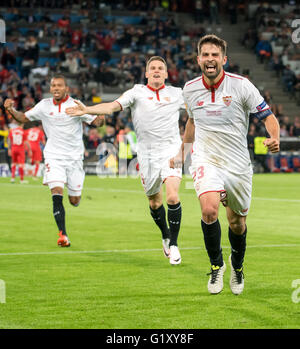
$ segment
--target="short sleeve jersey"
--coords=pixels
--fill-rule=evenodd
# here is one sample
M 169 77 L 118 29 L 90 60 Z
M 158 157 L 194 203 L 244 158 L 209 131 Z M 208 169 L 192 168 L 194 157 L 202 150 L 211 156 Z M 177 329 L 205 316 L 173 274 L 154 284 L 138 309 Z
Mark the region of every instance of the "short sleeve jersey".
M 121 105 L 122 109 L 129 108 L 131 109 L 133 123 L 137 139 L 137 151 L 138 155 L 149 157 L 159 157 L 169 153 L 171 147 L 180 145 L 181 141 L 178 122 L 180 114 L 180 109 L 185 109 L 182 92 L 181 88 L 163 85 L 160 89 L 154 89 L 148 85 L 135 84 L 133 88 L 127 91 L 120 97 L 116 101 Z
M 41 120 L 47 138 L 47 142 L 44 151 L 44 157 L 47 159 L 61 159 L 82 160 L 84 152 L 83 137 L 83 131 L 82 122 L 85 122 L 89 124 L 96 118 L 96 115 L 85 115 L 78 117 L 71 117 L 65 113 L 65 109 L 76 105 L 72 97 L 67 96 L 66 98 L 57 104 L 53 98 L 47 98 L 42 100 L 31 109 L 24 114 L 31 121 Z
M 229 74 L 223 71 L 223 76 L 215 86 L 208 86 L 201 76 L 186 83 L 183 90 L 183 94 L 189 116 L 194 119 L 195 129 L 195 141 L 193 147 L 193 157 L 202 162 L 207 162 L 219 167 L 224 168 L 233 173 L 240 174 L 248 172 L 251 168 L 251 163 L 247 143 L 247 137 L 249 122 L 249 117 L 251 114 L 261 120 L 272 114 L 270 109 L 257 89 L 247 78 L 234 74 Z
M 34 127 L 27 130 L 27 139 L 29 143 L 31 148 L 39 148 L 40 146 L 40 142 L 44 141 L 45 138 L 44 135 L 43 131 L 39 128 L 38 127 Z
M 24 143 L 26 140 L 26 134 L 22 127 L 17 127 L 15 128 L 14 128 L 9 131 L 9 135 L 8 137 L 10 141 L 11 147 L 13 150 L 16 149 L 24 149 Z

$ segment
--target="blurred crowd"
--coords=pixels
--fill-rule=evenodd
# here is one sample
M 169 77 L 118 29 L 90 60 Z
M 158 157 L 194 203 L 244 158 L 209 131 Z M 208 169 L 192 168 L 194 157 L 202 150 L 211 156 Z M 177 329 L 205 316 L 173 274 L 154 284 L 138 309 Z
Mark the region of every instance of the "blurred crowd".
M 3 106 L 3 100 L 8 97 L 14 99 L 17 109 L 25 111 L 47 95 L 49 90 L 49 77 L 58 72 L 64 74 L 70 83 L 70 94 L 87 104 L 100 103 L 103 92 L 107 91 L 120 94 L 137 83 L 145 84 L 145 64 L 148 58 L 154 55 L 164 56 L 168 65 L 169 83 L 175 86 L 183 87 L 184 83 L 200 74 L 196 59 L 197 52 L 196 45 L 200 37 L 206 34 L 206 24 L 220 23 L 221 14 L 227 13 L 232 24 L 237 24 L 237 11 L 246 11 L 247 1 L 179 0 L 119 0 L 114 2 L 97 0 L 76 1 L 66 0 L 36 0 L 30 1 L 10 0 L 1 2 L 0 13 L 7 23 L 7 43 L 1 46 L 0 57 L 0 105 Z M 284 89 L 291 92 L 300 89 L 300 77 L 282 63 L 282 54 L 292 55 L 296 59 L 298 46 L 292 48 L 287 44 L 281 55 L 269 54 L 262 56 L 261 42 L 258 35 L 265 28 L 274 28 L 274 41 L 284 40 L 284 35 L 288 35 L 288 28 L 283 18 L 279 24 L 282 29 L 279 35 L 275 29 L 278 25 L 273 26 L 269 19 L 270 6 L 263 5 L 256 10 L 255 21 L 243 38 L 243 44 L 257 53 L 258 61 L 268 65 L 278 76 Z M 84 132 L 84 141 L 87 150 L 97 148 L 99 144 L 110 143 L 117 147 L 124 136 L 134 133 L 130 112 L 126 110 L 106 118 L 106 125 L 99 129 L 90 128 L 86 125 Z M 280 121 L 282 137 L 300 136 L 300 122 L 297 118 L 292 122 L 268 91 L 262 91 L 266 100 Z M 246 70 L 240 71 L 239 65 L 229 60 L 224 70 L 249 77 L 250 72 Z M 192 25 L 182 27 L 176 24 L 176 15 L 180 13 L 189 13 Z M 263 132 L 260 126 L 255 120 L 251 120 L 249 130 L 249 143 L 253 134 L 258 136 Z M 0 107 L 0 130 L 8 129 L 11 119 Z M 179 123 L 181 136 L 184 132 L 187 115 L 182 112 Z M 124 10 L 131 11 L 132 16 L 123 16 L 119 14 Z M 132 145 L 130 156 L 134 157 L 134 145 Z M 0 148 L 6 142 L 0 137 Z M 286 15 L 290 18 L 297 13 L 298 6 L 295 13 Z

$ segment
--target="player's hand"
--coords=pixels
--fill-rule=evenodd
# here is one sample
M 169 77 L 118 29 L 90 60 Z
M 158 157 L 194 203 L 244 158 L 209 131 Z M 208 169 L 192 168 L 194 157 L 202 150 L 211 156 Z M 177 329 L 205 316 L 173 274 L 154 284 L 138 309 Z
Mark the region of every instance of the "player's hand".
M 263 143 L 268 149 L 271 153 L 274 153 L 279 152 L 280 148 L 280 144 L 278 139 L 274 138 L 267 138 Z
M 174 157 L 169 160 L 169 164 L 170 168 L 182 168 L 183 161 L 183 157 L 181 152 L 179 153 Z
M 77 106 L 66 108 L 65 113 L 71 116 L 81 116 L 85 114 L 87 114 L 86 108 L 87 108 L 83 103 L 77 100 L 74 100 L 74 101 L 77 105 Z
M 10 112 L 13 107 L 14 107 L 14 103 L 15 103 L 13 99 L 7 98 L 4 103 L 4 106 L 6 110 Z

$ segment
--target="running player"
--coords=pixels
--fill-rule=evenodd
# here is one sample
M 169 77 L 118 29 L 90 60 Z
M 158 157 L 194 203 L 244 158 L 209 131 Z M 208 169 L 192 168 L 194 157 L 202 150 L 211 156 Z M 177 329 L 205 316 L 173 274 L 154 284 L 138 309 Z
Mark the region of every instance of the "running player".
M 36 166 L 34 168 L 33 179 L 37 179 L 37 175 L 42 157 L 41 144 L 45 145 L 46 141 L 45 140 L 45 136 L 43 130 L 39 127 L 38 123 L 37 125 L 27 130 L 27 139 L 29 143 L 32 154 L 31 160 L 31 164 Z
M 84 149 L 82 137 L 83 132 L 82 121 L 99 127 L 104 121 L 104 116 L 97 116 L 85 115 L 80 118 L 72 118 L 65 113 L 65 108 L 74 106 L 74 99 L 68 95 L 69 88 L 63 75 L 57 75 L 52 78 L 50 84 L 50 92 L 54 98 L 44 98 L 31 109 L 25 113 L 15 110 L 13 99 L 6 99 L 4 105 L 7 111 L 18 121 L 22 123 L 33 121 L 41 120 L 45 132 L 47 137 L 47 142 L 44 150 L 45 168 L 43 183 L 49 187 L 51 191 L 53 204 L 53 212 L 59 232 L 59 238 L 57 242 L 59 246 L 64 247 L 70 246 L 70 241 L 67 234 L 65 226 L 65 210 L 63 204 L 63 195 L 64 185 L 67 185 L 69 197 L 69 202 L 74 206 L 79 206 L 85 174 L 83 168 L 83 157 Z
M 279 152 L 279 125 L 277 120 L 255 86 L 248 79 L 238 75 L 224 72 L 223 67 L 227 60 L 226 53 L 226 42 L 214 35 L 206 35 L 198 41 L 198 62 L 203 75 L 186 83 L 183 92 L 185 102 L 189 114 L 181 150 L 177 156 L 169 162 L 171 167 L 182 166 L 182 159 L 188 152 L 187 145 L 191 146 L 193 142 L 192 164 L 190 170 L 193 177 L 195 190 L 199 199 L 202 212 L 202 219 L 201 223 L 204 236 L 204 241 L 211 265 L 210 277 L 208 283 L 208 291 L 212 294 L 217 294 L 223 290 L 223 275 L 226 268 L 221 249 L 221 230 L 218 218 L 220 201 L 225 205 L 229 227 L 228 233 L 231 246 L 231 254 L 229 260 L 231 267 L 231 275 L 230 284 L 233 294 L 239 294 L 243 291 L 244 285 L 243 262 L 246 249 L 246 235 L 247 231 L 246 218 L 250 208 L 252 185 L 252 168 L 247 145 L 247 133 L 250 113 L 264 123 L 270 137 L 265 140 L 265 145 L 272 153 Z
M 25 154 L 25 144 L 29 150 L 29 156 L 31 155 L 30 148 L 27 140 L 26 139 L 26 134 L 23 128 L 23 125 L 18 125 L 18 126 L 10 129 L 8 137 L 8 153 L 11 157 L 11 182 L 15 184 L 15 174 L 18 165 L 18 170 L 20 178 L 20 184 L 25 184 L 29 181 L 24 180 Z
M 180 110 L 184 105 L 181 89 L 164 85 L 168 75 L 166 62 L 162 57 L 152 56 L 147 63 L 145 75 L 148 81 L 147 85 L 136 84 L 133 88 L 125 92 L 121 97 L 110 103 L 103 103 L 88 107 L 77 101 L 77 106 L 66 110 L 67 114 L 79 116 L 86 113 L 93 114 L 108 114 L 130 108 L 137 140 L 137 154 L 140 175 L 144 189 L 149 201 L 151 215 L 161 231 L 164 255 L 169 258 L 172 265 L 181 264 L 181 257 L 178 247 L 178 238 L 181 220 L 181 206 L 178 193 L 182 174 L 181 169 L 170 169 L 168 160 L 178 152 L 181 142 L 178 123 Z M 167 222 L 165 209 L 163 203 L 162 186 L 164 182 L 166 187 L 166 199 L 168 207 Z

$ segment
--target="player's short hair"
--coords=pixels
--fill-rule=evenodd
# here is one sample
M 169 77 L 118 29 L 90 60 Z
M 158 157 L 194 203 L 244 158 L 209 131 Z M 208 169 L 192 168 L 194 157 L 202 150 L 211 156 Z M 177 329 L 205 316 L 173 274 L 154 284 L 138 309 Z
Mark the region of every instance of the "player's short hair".
M 167 64 L 165 60 L 165 59 L 160 56 L 153 56 L 147 61 L 146 66 L 146 71 L 148 71 L 149 66 L 152 61 L 160 61 L 164 63 L 166 70 L 167 72 Z
M 224 57 L 226 55 L 227 47 L 227 42 L 224 40 L 213 34 L 209 34 L 202 37 L 198 42 L 197 49 L 198 47 L 198 55 L 200 55 L 202 46 L 205 44 L 209 43 L 221 48 L 221 50 Z
M 56 74 L 52 76 L 50 82 L 54 79 L 60 79 L 64 80 L 64 82 L 67 87 L 67 84 L 68 86 L 67 81 L 64 75 L 60 74 Z

